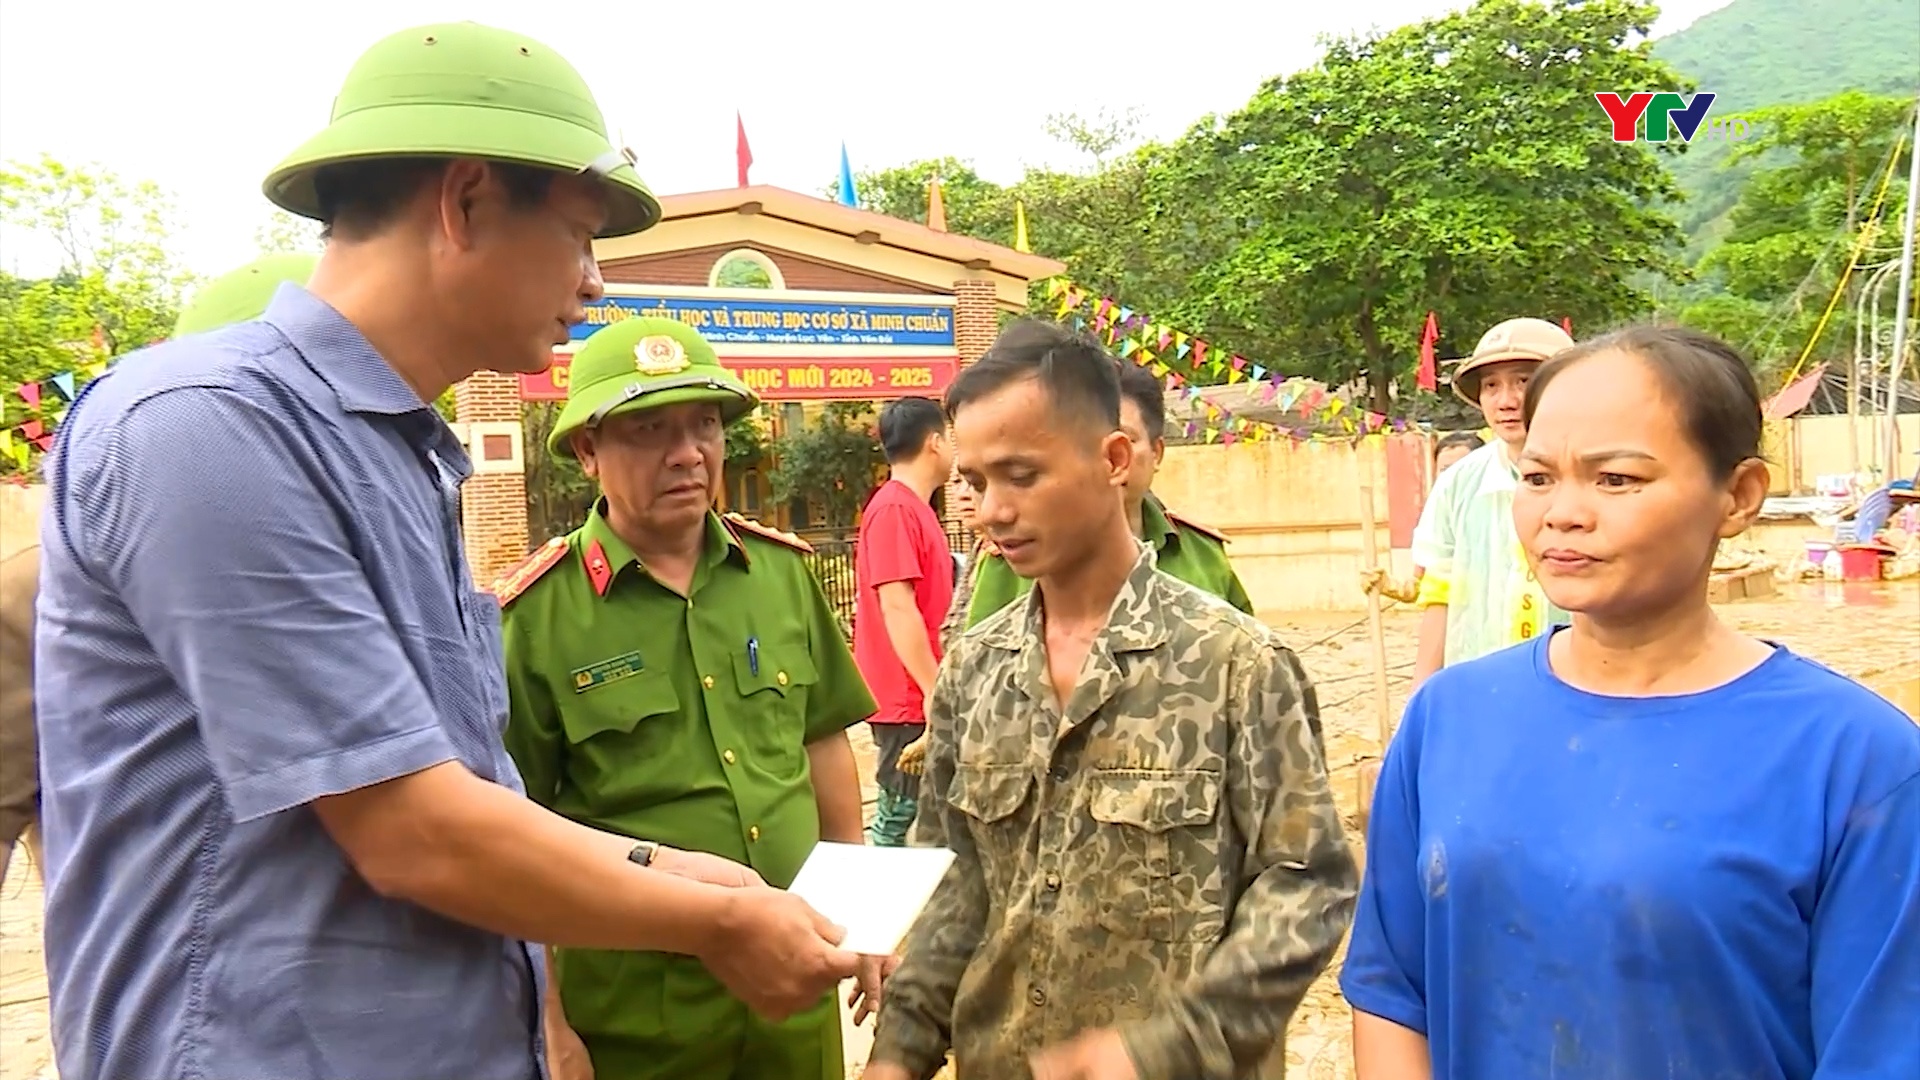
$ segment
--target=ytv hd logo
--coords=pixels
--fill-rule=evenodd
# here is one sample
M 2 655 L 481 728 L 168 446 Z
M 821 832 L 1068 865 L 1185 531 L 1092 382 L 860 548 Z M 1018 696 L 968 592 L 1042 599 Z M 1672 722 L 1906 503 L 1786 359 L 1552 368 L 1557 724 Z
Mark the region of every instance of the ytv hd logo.
M 1665 143 L 1676 133 L 1681 141 L 1690 143 L 1701 133 L 1726 140 L 1744 140 L 1750 133 L 1750 124 L 1743 118 L 1705 120 L 1717 95 L 1705 91 L 1694 94 L 1690 102 L 1675 92 L 1637 92 L 1624 99 L 1615 92 L 1597 92 L 1594 96 L 1611 122 L 1613 142 L 1634 143 L 1641 118 L 1645 116 L 1645 138 L 1648 142 Z

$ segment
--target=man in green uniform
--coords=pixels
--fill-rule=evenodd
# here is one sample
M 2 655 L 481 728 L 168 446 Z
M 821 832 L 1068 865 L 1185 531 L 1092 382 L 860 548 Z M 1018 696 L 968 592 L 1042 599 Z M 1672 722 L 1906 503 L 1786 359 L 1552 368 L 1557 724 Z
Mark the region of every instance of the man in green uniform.
M 533 799 L 593 828 L 732 859 L 784 889 L 820 838 L 857 844 L 863 840 L 859 780 L 844 730 L 875 711 L 835 616 L 803 557 L 811 549 L 798 538 L 712 510 L 724 455 L 724 425 L 755 407 L 756 396 L 720 366 L 711 345 L 678 320 L 639 318 L 604 327 L 585 342 L 573 360 L 568 399 L 548 443 L 552 452 L 576 458 L 602 494 L 584 526 L 545 545 L 494 587 L 502 602 L 510 709 L 507 743 Z M 844 1075 L 838 1003 L 832 995 L 780 1024 L 760 1020 L 693 959 L 669 954 L 559 950 L 555 963 L 563 1013 L 588 1050 L 597 1080 L 839 1080 Z M 877 1002 L 880 960 L 862 968 L 861 993 Z
M 1149 490 L 1165 453 L 1164 389 L 1148 369 L 1116 359 L 1122 388 L 1121 428 L 1134 446 L 1133 464 L 1125 489 L 1126 512 L 1135 534 L 1155 548 L 1158 569 L 1221 598 L 1250 615 L 1254 608 L 1226 553 L 1224 536 L 1167 510 Z M 1031 582 L 1016 575 L 1002 556 L 989 545 L 982 552 L 967 608 L 967 626 L 976 625 L 1031 589 Z M 1009 333 L 1038 338 L 1057 336 L 1062 345 L 1074 338 L 1070 332 L 1057 324 L 1034 322 L 1010 328 Z
M 39 815 L 37 745 L 34 728 L 33 645 L 40 548 L 36 543 L 0 560 L 0 881 L 5 878 L 14 841 L 23 839 L 35 869 L 43 866 L 35 828 Z M 192 303 L 180 313 L 172 334 L 176 337 L 203 332 L 261 316 L 281 282 L 306 283 L 318 259 L 309 255 L 276 255 L 263 257 L 211 281 L 196 292 Z

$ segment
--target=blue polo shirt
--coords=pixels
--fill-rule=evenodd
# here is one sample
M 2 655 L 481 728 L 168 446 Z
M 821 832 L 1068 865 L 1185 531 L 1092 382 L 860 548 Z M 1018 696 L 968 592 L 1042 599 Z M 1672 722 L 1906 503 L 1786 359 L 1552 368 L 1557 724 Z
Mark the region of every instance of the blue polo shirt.
M 501 743 L 506 707 L 497 602 L 472 587 L 462 552 L 457 489 L 472 467 L 453 433 L 341 315 L 298 287 L 283 285 L 264 318 L 134 353 L 85 390 L 62 425 L 49 458 L 35 667 L 47 861 L 46 949 L 57 1065 L 64 1080 L 526 1080 L 539 1075 L 540 950 L 375 893 L 350 865 L 308 804 L 453 760 L 517 793 L 521 782 Z
M 1561 682 L 1549 667 L 1546 636 L 1440 672 L 1415 694 L 1382 769 L 1370 823 L 1366 874 L 1340 987 L 1353 1007 L 1427 1035 L 1435 1080 L 1882 1080 L 1920 1077 L 1920 727 L 1870 691 L 1783 648 L 1741 678 L 1705 693 L 1645 698 L 1596 696 Z

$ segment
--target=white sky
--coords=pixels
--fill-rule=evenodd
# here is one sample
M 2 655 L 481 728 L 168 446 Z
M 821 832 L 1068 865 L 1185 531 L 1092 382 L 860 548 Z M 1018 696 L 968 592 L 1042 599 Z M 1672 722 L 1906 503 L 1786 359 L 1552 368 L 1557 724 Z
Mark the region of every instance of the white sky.
M 948 154 L 972 161 L 988 179 L 1011 183 L 1027 164 L 1074 164 L 1041 128 L 1049 112 L 1141 108 L 1147 137 L 1173 137 L 1202 115 L 1238 108 L 1265 78 L 1311 64 L 1318 35 L 1394 26 L 1459 5 L 1448 0 L 1189 0 L 1158 4 L 1130 0 L 1071 7 L 1087 14 L 1055 15 L 1061 6 L 1011 0 L 975 0 L 967 4 L 850 0 L 818 5 L 748 0 L 727 4 L 564 5 L 488 0 L 337 0 L 325 4 L 0 0 L 0 159 L 103 163 L 131 180 L 152 179 L 174 193 L 180 211 L 179 254 L 198 273 L 219 273 L 254 256 L 253 232 L 270 211 L 258 183 L 279 159 L 324 124 L 340 80 L 361 50 L 387 33 L 425 23 L 466 19 L 519 30 L 557 49 L 582 71 L 617 134 L 638 152 L 641 175 L 660 194 L 728 187 L 734 182 L 734 111 L 744 114 L 758 181 L 815 193 L 835 176 L 842 139 L 856 171 Z M 0 265 L 18 274 L 50 271 L 47 249 L 27 237 L 0 233 Z M 1671 33 L 1730 0 L 1670 0 L 1656 33 Z

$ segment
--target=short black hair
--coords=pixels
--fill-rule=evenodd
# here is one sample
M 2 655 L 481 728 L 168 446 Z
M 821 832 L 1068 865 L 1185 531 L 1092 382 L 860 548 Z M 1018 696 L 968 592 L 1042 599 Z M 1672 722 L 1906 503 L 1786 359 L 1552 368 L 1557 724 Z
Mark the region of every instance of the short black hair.
M 945 432 L 946 420 L 940 404 L 929 398 L 909 396 L 888 402 L 881 410 L 877 423 L 879 438 L 885 458 L 890 465 L 914 459 L 920 453 L 930 435 Z
M 1145 366 L 1124 360 L 1115 359 L 1120 391 L 1124 399 L 1132 401 L 1140 413 L 1147 437 L 1151 440 L 1164 439 L 1165 425 L 1165 391 L 1159 379 Z
M 339 234 L 347 238 L 364 238 L 375 234 L 394 221 L 424 184 L 438 179 L 453 159 L 444 157 L 378 157 L 340 162 L 320 167 L 313 179 L 324 239 Z M 487 164 L 505 188 L 510 204 L 517 209 L 530 209 L 545 201 L 554 178 L 560 174 L 556 170 L 516 163 L 491 161 Z
M 946 393 L 945 405 L 949 418 L 956 417 L 962 407 L 1026 378 L 1040 383 L 1057 411 L 1110 431 L 1118 429 L 1121 392 L 1117 361 L 1091 338 L 1044 320 L 1024 319 L 1007 327 L 979 360 L 965 366 Z
M 1459 431 L 1448 434 L 1436 442 L 1434 449 L 1434 455 L 1436 459 L 1445 450 L 1457 447 L 1462 447 L 1470 451 L 1478 449 L 1485 445 L 1484 440 L 1476 433 L 1469 431 Z
M 1544 392 L 1557 376 L 1574 365 L 1604 352 L 1617 351 L 1635 356 L 1648 365 L 1678 411 L 1684 431 L 1708 463 L 1715 481 L 1725 481 L 1742 462 L 1761 457 L 1762 419 L 1760 390 L 1749 364 L 1734 347 L 1709 334 L 1679 326 L 1644 326 L 1628 328 L 1579 344 L 1544 363 L 1527 385 L 1523 416 L 1530 427 Z

